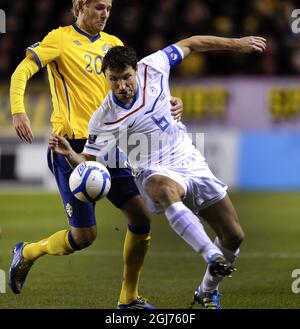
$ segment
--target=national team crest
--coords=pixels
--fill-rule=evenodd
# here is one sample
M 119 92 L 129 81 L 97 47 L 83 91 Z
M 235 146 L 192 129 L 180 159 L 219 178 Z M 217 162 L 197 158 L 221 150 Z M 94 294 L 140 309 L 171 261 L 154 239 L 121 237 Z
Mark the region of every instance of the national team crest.
M 153 95 L 157 95 L 158 93 L 158 89 L 153 86 L 150 87 L 151 92 Z
M 102 47 L 103 54 L 105 55 L 111 47 L 111 45 L 106 43 L 106 45 L 105 43 Z
M 65 207 L 65 209 L 69 217 L 72 217 L 73 213 L 73 208 L 70 203 L 67 203 Z

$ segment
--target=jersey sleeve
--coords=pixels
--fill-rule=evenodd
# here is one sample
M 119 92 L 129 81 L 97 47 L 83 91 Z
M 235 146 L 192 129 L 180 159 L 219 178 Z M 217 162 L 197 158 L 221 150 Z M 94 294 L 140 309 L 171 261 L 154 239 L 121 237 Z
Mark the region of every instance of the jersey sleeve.
M 170 69 L 175 67 L 183 60 L 184 56 L 183 51 L 178 46 L 174 45 L 170 45 L 162 50 L 157 51 L 157 52 L 146 57 L 140 61 L 146 65 L 150 66 L 158 71 L 167 75 L 169 75 Z
M 32 54 L 36 61 L 40 70 L 42 68 L 50 62 L 54 60 L 59 57 L 61 52 L 62 38 L 62 32 L 61 28 L 49 32 L 47 36 L 40 42 L 35 43 L 26 49 L 26 54 Z
M 102 104 L 93 114 L 90 120 L 88 128 L 88 139 L 84 148 L 83 153 L 89 154 L 98 157 L 103 157 L 116 147 L 120 138 L 119 129 L 115 128 L 107 128 L 103 122 L 105 122 L 105 117 L 108 110 L 107 103 L 105 100 Z
M 19 113 L 25 113 L 24 100 L 24 95 L 26 87 L 28 81 L 34 74 L 38 72 L 38 69 L 34 59 L 27 57 L 18 65 L 11 78 L 10 90 L 10 94 L 11 112 L 13 115 Z

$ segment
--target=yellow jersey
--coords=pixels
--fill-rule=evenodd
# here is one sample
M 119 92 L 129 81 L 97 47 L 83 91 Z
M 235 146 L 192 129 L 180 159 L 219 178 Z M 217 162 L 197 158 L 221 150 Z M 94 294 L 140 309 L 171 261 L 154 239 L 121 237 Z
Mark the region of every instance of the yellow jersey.
M 88 123 L 93 113 L 100 105 L 106 96 L 109 89 L 107 82 L 102 71 L 102 64 L 103 58 L 110 48 L 123 44 L 117 37 L 101 32 L 95 36 L 91 36 L 80 29 L 76 24 L 59 28 L 51 31 L 42 41 L 31 46 L 26 49 L 27 53 L 33 55 L 40 69 L 47 65 L 48 74 L 52 96 L 53 110 L 51 117 L 51 121 L 53 128 L 53 132 L 71 139 L 78 139 L 87 138 L 88 131 Z

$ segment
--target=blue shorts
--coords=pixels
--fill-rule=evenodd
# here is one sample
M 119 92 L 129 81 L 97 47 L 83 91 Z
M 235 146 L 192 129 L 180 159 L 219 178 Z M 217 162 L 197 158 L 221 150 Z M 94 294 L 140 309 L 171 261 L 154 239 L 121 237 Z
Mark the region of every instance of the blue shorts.
M 69 188 L 69 178 L 73 170 L 63 156 L 58 155 L 52 152 L 48 148 L 48 156 L 47 154 L 49 168 L 55 177 L 68 219 L 71 226 L 80 228 L 89 227 L 96 225 L 95 210 L 95 203 L 88 203 L 82 202 L 76 198 L 73 195 Z M 115 205 L 118 208 L 122 207 L 125 203 L 133 197 L 140 194 L 135 184 L 131 168 L 115 168 L 113 169 L 107 168 L 110 172 L 112 180 L 111 188 L 107 196 L 111 203 Z M 74 150 L 78 153 L 82 151 L 85 141 L 83 140 L 74 140 L 69 141 Z

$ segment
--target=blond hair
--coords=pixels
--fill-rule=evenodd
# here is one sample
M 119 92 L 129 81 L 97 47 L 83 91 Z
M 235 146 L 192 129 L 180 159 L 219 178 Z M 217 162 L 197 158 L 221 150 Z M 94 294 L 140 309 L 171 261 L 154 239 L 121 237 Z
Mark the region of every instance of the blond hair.
M 74 16 L 75 17 L 77 18 L 81 9 L 82 9 L 84 5 L 88 5 L 91 1 L 92 0 L 72 0 L 73 5 L 72 12 Z

